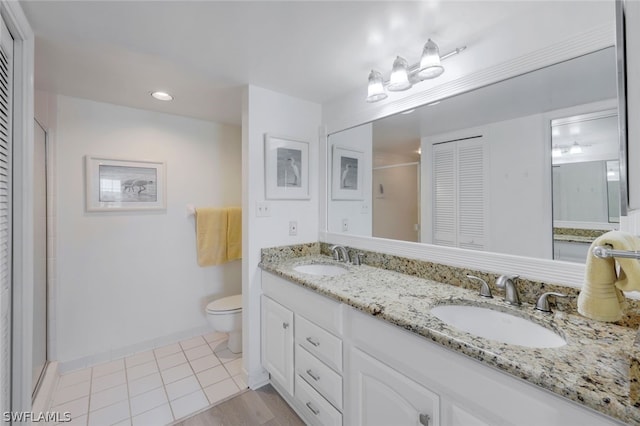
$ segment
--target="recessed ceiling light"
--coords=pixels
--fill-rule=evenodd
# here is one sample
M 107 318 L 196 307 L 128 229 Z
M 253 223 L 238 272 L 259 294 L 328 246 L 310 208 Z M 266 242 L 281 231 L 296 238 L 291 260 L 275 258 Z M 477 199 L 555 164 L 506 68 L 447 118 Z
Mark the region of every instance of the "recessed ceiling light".
M 165 101 L 170 101 L 174 99 L 173 96 L 168 93 L 160 91 L 156 91 L 151 93 L 151 96 L 158 100 Z

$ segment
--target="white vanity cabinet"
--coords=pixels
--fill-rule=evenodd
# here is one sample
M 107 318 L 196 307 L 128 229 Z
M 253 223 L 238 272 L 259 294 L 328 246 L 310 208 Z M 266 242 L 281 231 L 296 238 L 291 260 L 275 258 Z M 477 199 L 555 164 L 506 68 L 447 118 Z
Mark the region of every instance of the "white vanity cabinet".
M 467 357 L 385 322 L 353 309 L 347 309 L 345 313 L 345 328 L 344 335 L 347 357 L 345 361 L 345 374 L 347 378 L 345 396 L 344 425 L 380 425 L 387 424 L 467 426 L 508 425 L 526 426 L 531 425 L 560 426 L 587 425 L 592 426 L 621 424 L 611 419 Z M 386 409 L 399 419 L 396 423 L 384 423 Z M 421 395 L 414 399 L 413 394 Z
M 270 374 L 272 383 L 305 421 L 307 424 L 338 426 L 342 425 L 343 392 L 343 377 L 342 314 L 344 306 L 332 300 L 296 285 L 269 273 L 262 272 L 262 365 Z
M 294 351 L 294 338 L 293 333 L 294 317 L 293 312 L 268 297 L 262 296 L 262 362 L 265 369 L 270 372 L 271 376 L 275 380 L 289 393 L 293 393 L 294 385 L 294 371 L 293 367 Z
M 306 289 L 263 271 L 263 325 L 262 332 L 263 366 L 270 372 L 273 385 L 308 425 L 386 426 L 419 425 L 438 426 L 538 425 L 553 426 L 587 425 L 592 426 L 617 425 L 621 423 L 458 353 L 401 328 Z
M 350 352 L 350 365 L 349 378 L 351 393 L 348 399 L 352 416 L 350 424 L 364 426 L 409 425 L 440 426 L 439 411 L 439 396 L 428 389 L 356 348 L 352 348 Z

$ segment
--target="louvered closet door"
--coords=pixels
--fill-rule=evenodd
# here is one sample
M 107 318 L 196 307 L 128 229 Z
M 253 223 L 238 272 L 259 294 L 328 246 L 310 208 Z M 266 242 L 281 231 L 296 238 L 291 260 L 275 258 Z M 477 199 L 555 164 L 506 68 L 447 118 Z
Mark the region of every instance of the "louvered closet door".
M 457 246 L 457 228 L 456 223 L 457 214 L 456 210 L 457 204 L 457 197 L 456 192 L 457 180 L 455 143 L 443 143 L 433 146 L 433 198 L 434 202 L 433 209 L 433 226 L 434 234 L 433 243 L 438 245 L 453 246 Z
M 486 198 L 484 181 L 485 171 L 484 145 L 481 137 L 457 142 L 458 198 L 458 246 L 462 248 L 481 250 L 485 245 L 485 209 Z
M 466 139 L 440 143 L 433 146 L 433 244 L 480 250 L 486 247 L 486 217 L 488 202 L 488 195 L 486 191 L 487 173 L 485 147 L 482 136 Z
M 11 285 L 12 215 L 12 196 L 11 192 L 12 182 L 12 152 L 11 148 L 12 134 L 12 99 L 13 77 L 12 69 L 13 41 L 4 23 L 0 21 L 0 165 L 0 338 L 0 412 L 4 413 L 11 409 L 11 309 Z

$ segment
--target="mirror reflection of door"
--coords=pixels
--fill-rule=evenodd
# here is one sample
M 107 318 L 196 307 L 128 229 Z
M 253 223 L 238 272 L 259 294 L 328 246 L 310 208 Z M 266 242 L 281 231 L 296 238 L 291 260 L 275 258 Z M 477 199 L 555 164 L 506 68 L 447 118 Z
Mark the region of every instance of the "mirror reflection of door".
M 618 229 L 620 214 L 619 162 L 618 157 L 618 122 L 616 110 L 599 112 L 552 120 L 551 125 L 552 141 L 553 189 L 554 259 L 579 262 L 584 262 L 591 242 L 600 235 L 612 229 Z
M 372 233 L 373 237 L 416 242 L 420 242 L 420 207 L 421 203 L 420 194 L 420 169 L 421 153 L 420 148 L 421 142 L 415 116 L 404 114 L 400 114 L 392 124 L 383 124 L 379 121 L 373 124 L 372 145 L 373 168 L 372 173 Z
M 420 229 L 419 224 L 419 173 L 420 167 L 418 162 L 394 165 L 374 167 L 373 172 L 373 236 L 381 238 L 387 238 L 415 242 L 419 242 Z

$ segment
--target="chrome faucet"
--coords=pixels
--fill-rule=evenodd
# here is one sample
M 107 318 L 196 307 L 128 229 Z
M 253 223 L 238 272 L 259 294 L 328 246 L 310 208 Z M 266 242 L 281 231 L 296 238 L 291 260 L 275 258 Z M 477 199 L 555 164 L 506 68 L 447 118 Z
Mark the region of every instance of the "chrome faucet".
M 522 304 L 521 303 L 517 287 L 514 281 L 520 275 L 501 275 L 496 281 L 496 287 L 501 289 L 505 289 L 505 301 L 510 304 L 518 306 Z
M 334 260 L 339 261 L 341 261 L 347 263 L 349 262 L 349 258 L 348 253 L 345 247 L 340 245 L 334 245 L 330 247 Z
M 546 292 L 539 297 L 536 303 L 535 309 L 547 313 L 551 313 L 552 311 L 549 306 L 548 297 L 551 296 L 566 298 L 569 296 L 561 293 L 551 292 Z
M 471 280 L 476 280 L 480 282 L 481 284 L 481 288 L 479 294 L 480 296 L 488 298 L 492 298 L 493 297 L 489 286 L 486 281 L 478 277 L 471 275 L 467 275 L 467 277 Z

